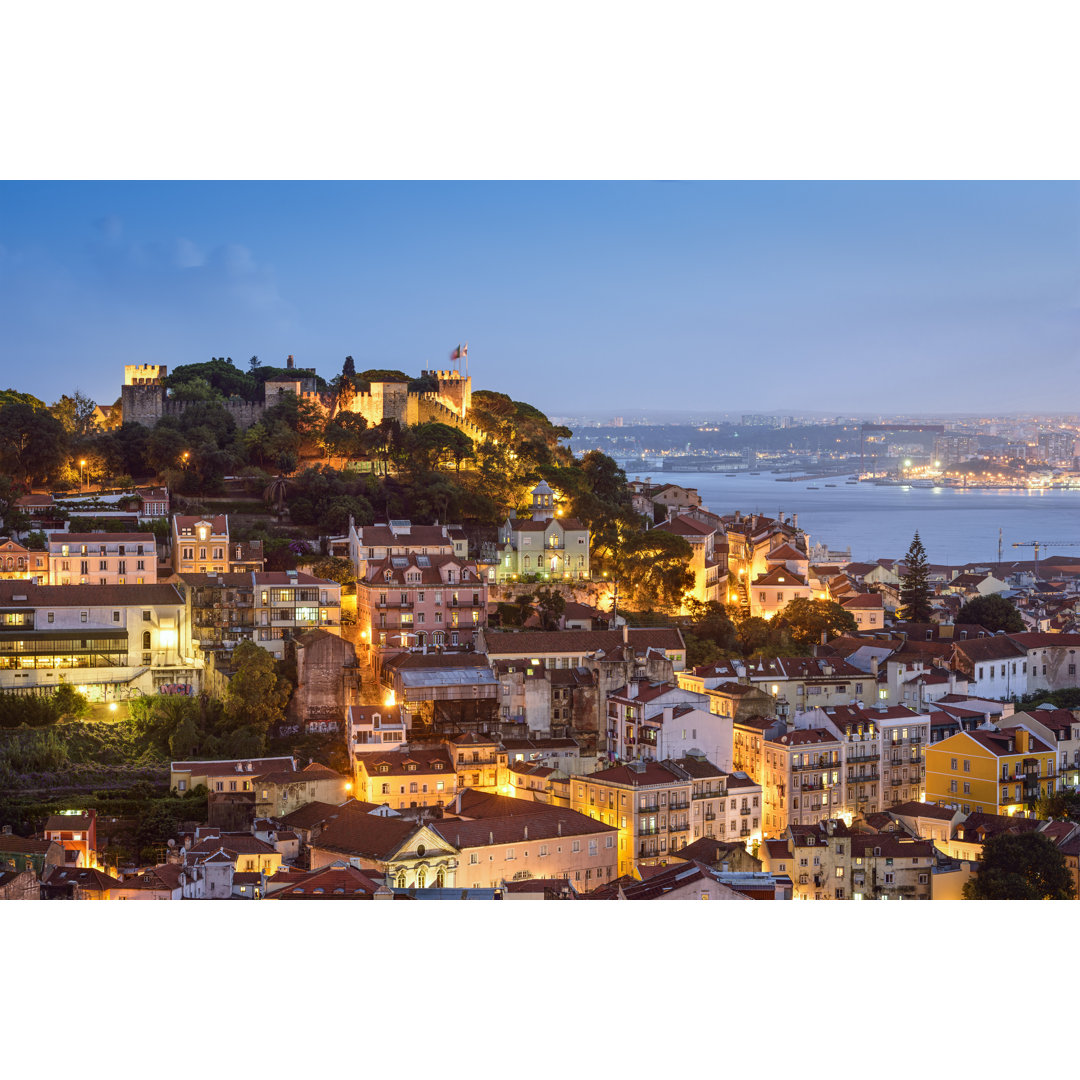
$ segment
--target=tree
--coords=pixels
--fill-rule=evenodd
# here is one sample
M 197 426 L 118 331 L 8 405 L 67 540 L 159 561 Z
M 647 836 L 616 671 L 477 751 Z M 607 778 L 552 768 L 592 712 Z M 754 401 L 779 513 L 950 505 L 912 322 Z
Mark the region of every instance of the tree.
M 956 617 L 956 623 L 976 624 L 994 633 L 1001 631 L 1009 633 L 1018 633 L 1026 630 L 1022 616 L 1016 607 L 1002 596 L 994 594 L 971 599 L 962 606 Z
M 686 601 L 686 608 L 692 623 L 690 633 L 702 643 L 697 651 L 708 653 L 708 658 L 697 663 L 706 663 L 728 656 L 739 648 L 738 630 L 723 604 L 712 600 L 704 602 L 692 598 Z M 706 648 L 706 643 L 711 644 L 713 649 Z M 688 657 L 691 652 L 688 643 Z
M 61 423 L 47 411 L 24 403 L 13 403 L 0 406 L 0 472 L 19 480 L 25 488 L 32 479 L 44 478 L 63 464 L 67 457 L 67 435 Z
M 630 607 L 641 609 L 679 610 L 686 593 L 693 587 L 694 575 L 690 567 L 692 548 L 683 536 L 656 529 L 645 531 L 633 531 L 625 534 L 616 555 L 618 580 Z
M 346 558 L 327 556 L 312 556 L 309 562 L 307 556 L 298 560 L 298 565 L 303 565 L 308 572 L 313 576 L 333 581 L 343 586 L 350 585 L 356 582 L 355 567 L 350 559 Z
M 260 361 L 257 355 L 254 355 L 249 358 L 249 370 L 253 375 L 260 365 Z
M 96 403 L 77 389 L 72 396 L 64 395 L 50 407 L 51 414 L 59 421 L 69 436 L 86 437 L 94 433 L 94 414 Z
M 830 639 L 844 632 L 855 631 L 857 627 L 854 617 L 839 604 L 832 601 L 816 600 L 800 597 L 789 602 L 778 615 L 778 626 L 785 626 L 789 629 L 793 642 L 806 649 L 819 642 L 823 633 Z
M 70 719 L 75 720 L 84 718 L 90 712 L 90 706 L 86 697 L 72 686 L 66 683 L 58 686 L 52 696 L 52 704 L 59 719 Z
M 980 900 L 1067 900 L 1075 898 L 1072 880 L 1063 854 L 1048 838 L 1036 831 L 1019 834 L 1001 833 L 986 840 L 976 876 L 964 885 L 963 894 L 965 899 Z
M 900 584 L 900 595 L 901 607 L 897 615 L 903 620 L 920 623 L 931 621 L 929 575 L 926 553 L 917 530 L 905 558 L 905 571 Z
M 549 586 L 545 586 L 536 590 L 532 598 L 538 612 L 543 630 L 554 630 L 558 628 L 559 621 L 566 607 L 566 600 L 560 591 Z
M 236 738 L 234 745 L 242 745 L 246 748 L 239 752 L 248 754 L 261 752 L 269 727 L 284 720 L 286 706 L 291 694 L 291 686 L 277 674 L 276 661 L 268 651 L 250 641 L 244 641 L 235 648 L 232 658 L 235 670 L 229 681 L 224 700 L 224 707 L 226 727 Z
M 1036 802 L 1035 811 L 1038 818 L 1046 820 L 1050 819 L 1080 821 L 1080 790 L 1064 788 L 1043 796 Z
M 274 505 L 277 518 L 281 519 L 283 513 L 288 486 L 288 482 L 283 475 L 278 474 L 267 486 L 263 494 L 264 501 L 269 505 Z

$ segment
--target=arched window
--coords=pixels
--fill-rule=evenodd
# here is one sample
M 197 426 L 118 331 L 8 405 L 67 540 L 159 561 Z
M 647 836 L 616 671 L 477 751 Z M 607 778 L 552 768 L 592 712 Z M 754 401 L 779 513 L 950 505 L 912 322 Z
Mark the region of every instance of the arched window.
M 426 881 L 426 874 L 424 868 L 420 867 L 416 873 L 417 888 L 424 888 Z
M 416 638 L 417 640 L 417 646 L 421 647 L 426 644 L 426 636 L 425 632 L 417 632 Z
M 396 883 L 396 888 L 406 888 L 406 874 L 404 870 L 401 870 L 397 876 Z
M 436 880 L 436 887 L 441 888 L 445 887 L 445 868 L 439 867 L 437 871 Z
M 151 646 L 151 635 L 150 631 L 144 631 L 143 636 L 143 642 L 142 646 L 143 650 L 150 650 Z

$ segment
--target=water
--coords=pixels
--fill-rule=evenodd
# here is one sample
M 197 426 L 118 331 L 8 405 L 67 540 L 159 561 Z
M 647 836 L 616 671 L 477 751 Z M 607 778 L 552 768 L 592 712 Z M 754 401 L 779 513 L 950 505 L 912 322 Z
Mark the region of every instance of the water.
M 759 512 L 770 516 L 798 514 L 799 526 L 809 534 L 812 543 L 824 543 L 836 551 L 850 547 L 855 562 L 903 556 L 917 528 L 931 563 L 956 564 L 997 560 L 998 530 L 1003 528 L 1003 559 L 1028 561 L 1034 558 L 1033 548 L 1012 548 L 1013 541 L 1072 541 L 1077 546 L 1040 550 L 1040 560 L 1053 555 L 1080 555 L 1080 490 L 1035 491 L 926 489 L 879 486 L 868 483 L 845 485 L 846 476 L 795 482 L 777 482 L 773 474 L 667 473 L 651 471 L 652 483 L 669 482 L 695 488 L 712 513 Z M 645 472 L 633 467 L 627 472 L 630 479 Z M 811 482 L 820 490 L 806 490 Z

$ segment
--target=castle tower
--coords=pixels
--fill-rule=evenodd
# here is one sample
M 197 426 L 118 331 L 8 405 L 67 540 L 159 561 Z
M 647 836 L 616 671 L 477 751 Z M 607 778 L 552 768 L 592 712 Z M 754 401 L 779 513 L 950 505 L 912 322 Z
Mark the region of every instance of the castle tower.
M 532 490 L 532 521 L 544 521 L 554 517 L 553 492 L 549 485 L 543 479 Z

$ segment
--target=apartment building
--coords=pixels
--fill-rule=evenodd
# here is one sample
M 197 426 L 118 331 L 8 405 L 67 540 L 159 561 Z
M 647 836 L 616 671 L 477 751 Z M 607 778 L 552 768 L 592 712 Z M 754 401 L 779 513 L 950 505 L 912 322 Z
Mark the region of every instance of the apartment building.
M 229 653 L 242 641 L 253 641 L 279 659 L 284 656 L 285 639 L 318 628 L 340 635 L 341 619 L 340 584 L 297 571 L 275 572 L 247 572 L 231 573 L 188 573 L 181 577 L 192 637 L 202 652 Z
M 416 555 L 435 556 L 453 556 L 461 562 L 468 561 L 468 541 L 461 525 L 417 525 L 406 519 L 389 520 L 389 522 L 357 527 L 351 517 L 345 537 L 330 539 L 330 550 L 332 555 L 349 558 L 355 569 L 357 581 L 367 577 L 369 565 L 382 562 L 388 558 Z
M 708 696 L 684 690 L 674 684 L 653 682 L 647 679 L 634 679 L 607 696 L 607 747 L 616 759 L 622 761 L 678 757 L 695 747 L 704 747 L 716 763 L 728 771 L 731 767 L 732 724 L 729 717 L 721 717 L 710 713 Z
M 50 533 L 47 538 L 48 560 L 48 585 L 96 585 L 155 584 L 157 580 L 157 544 L 153 533 Z
M 365 576 L 357 581 L 357 623 L 365 640 L 382 649 L 399 649 L 470 645 L 487 618 L 487 586 L 476 565 L 451 554 L 425 555 L 410 552 L 406 555 L 391 555 L 380 561 L 367 561 Z
M 999 729 L 984 727 L 959 732 L 926 748 L 926 799 L 964 812 L 1011 816 L 1030 814 L 1036 800 L 1057 790 L 1058 776 L 1055 746 L 1043 741 L 1024 726 L 1004 726 Z
M 795 730 L 765 738 L 763 742 L 763 757 L 764 835 L 769 838 L 779 837 L 789 825 L 809 825 L 841 815 L 845 804 L 842 777 L 842 741 L 836 734 L 824 728 L 814 728 L 806 730 Z
M 157 692 L 159 688 L 179 683 L 195 689 L 201 682 L 202 662 L 194 657 L 182 595 L 172 585 L 41 585 L 24 581 L 0 581 L 0 690 L 33 693 L 65 683 L 78 687 L 91 701 L 108 701 Z
M 231 541 L 227 514 L 204 517 L 192 515 L 174 515 L 172 519 L 172 533 L 171 540 L 173 569 L 180 575 L 195 573 L 228 573 L 262 571 L 265 565 L 262 541 Z
M 0 542 L 0 580 L 26 580 L 35 579 L 41 583 L 48 583 L 48 574 L 49 556 L 48 551 L 32 551 L 10 538 L 3 538 Z
M 457 792 L 457 775 L 454 763 L 446 747 L 430 748 L 411 748 L 403 746 L 393 750 L 380 749 L 360 750 L 354 753 L 355 784 L 354 791 L 358 799 L 397 810 L 412 808 L 445 806 Z

